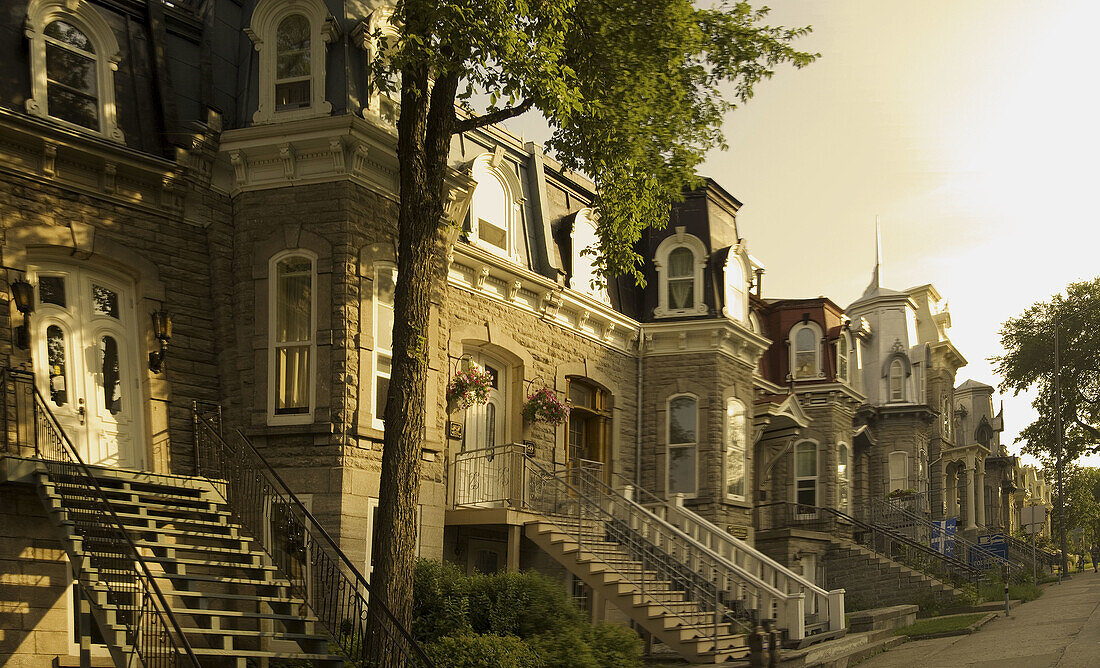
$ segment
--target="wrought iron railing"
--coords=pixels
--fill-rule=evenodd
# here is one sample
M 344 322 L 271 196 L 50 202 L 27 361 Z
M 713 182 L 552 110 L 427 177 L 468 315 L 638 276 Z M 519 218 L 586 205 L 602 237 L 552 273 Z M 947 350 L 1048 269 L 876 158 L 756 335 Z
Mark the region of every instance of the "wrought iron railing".
M 907 508 L 879 499 L 871 499 L 871 523 L 889 528 L 918 542 L 931 546 L 935 537 L 945 544 L 945 548 L 953 552 L 955 558 L 970 564 L 983 572 L 994 570 L 999 571 L 1006 566 L 1012 572 L 1021 570 L 1022 564 L 1003 559 L 989 550 L 968 540 L 957 531 L 953 536 L 942 536 L 944 529 L 922 515 Z
M 304 601 L 327 629 L 342 654 L 352 660 L 369 662 L 380 656 L 385 656 L 385 665 L 428 667 L 434 665 L 406 629 L 377 597 L 371 598 L 370 585 L 329 534 L 239 429 L 224 438 L 215 424 L 220 424 L 220 409 L 195 405 L 193 411 L 197 473 L 201 476 L 224 483 L 224 494 L 233 516 L 266 551 L 291 582 L 293 593 Z
M 199 663 L 149 567 L 91 471 L 39 392 L 30 373 L 5 369 L 4 386 L 11 385 L 17 394 L 33 394 L 33 402 L 22 402 L 31 414 L 35 455 L 44 465 L 48 482 L 58 497 L 79 543 L 75 550 L 80 558 L 73 561 L 74 578 L 85 601 L 99 612 L 98 621 L 112 619 L 124 629 L 101 629 L 112 650 L 126 656 L 127 665 L 134 661 L 148 668 L 198 668 Z
M 792 639 L 802 639 L 804 632 L 804 598 L 800 595 L 789 595 L 756 579 L 734 565 L 724 562 L 696 541 L 607 485 L 599 474 L 580 467 L 552 471 L 532 459 L 527 459 L 527 507 L 540 514 L 584 549 L 586 543 L 607 540 L 618 544 L 638 568 L 627 568 L 606 559 L 603 553 L 592 550 L 586 558 L 597 561 L 643 593 L 653 591 L 655 582 L 669 583 L 671 589 L 681 592 L 685 600 L 694 602 L 707 618 L 706 622 L 676 606 L 669 606 L 659 597 L 651 597 L 653 605 L 661 606 L 665 615 L 697 630 L 701 639 L 714 641 L 716 647 L 727 628 L 732 633 L 749 632 L 760 619 L 778 617 L 779 624 Z
M 1010 561 L 1027 566 L 1029 568 L 1052 568 L 1059 563 L 1057 554 L 1042 548 L 1033 545 L 1029 542 L 1011 535 L 1002 528 L 978 526 L 979 537 L 997 534 L 1003 534 L 1005 539 L 1008 557 Z
M 822 532 L 840 536 L 850 536 L 853 541 L 874 552 L 938 579 L 957 586 L 966 583 L 975 584 L 985 576 L 985 570 L 914 539 L 889 527 L 857 519 L 837 509 L 785 502 L 773 502 L 756 506 L 758 530 L 792 527 Z
M 507 444 L 458 453 L 455 457 L 451 478 L 452 490 L 452 505 L 457 508 L 522 507 L 525 487 L 526 467 L 526 446 L 522 444 Z

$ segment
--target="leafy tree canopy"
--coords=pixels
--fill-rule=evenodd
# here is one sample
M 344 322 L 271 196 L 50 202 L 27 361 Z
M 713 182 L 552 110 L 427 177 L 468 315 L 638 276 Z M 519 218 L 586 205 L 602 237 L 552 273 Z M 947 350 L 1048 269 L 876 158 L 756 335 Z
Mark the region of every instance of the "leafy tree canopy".
M 1100 452 L 1100 278 L 1069 285 L 1065 292 L 1048 301 L 1035 303 L 1020 315 L 1005 322 L 1000 332 L 1004 354 L 991 358 L 1003 380 L 999 389 L 1017 394 L 1030 389 L 1036 393 L 1032 403 L 1038 417 L 1022 431 L 1018 441 L 1025 441 L 1024 450 L 1049 464 L 1055 459 L 1057 450 L 1056 434 L 1054 341 L 1056 321 L 1059 340 L 1061 364 L 1060 385 L 1061 417 L 1065 432 L 1064 440 L 1066 461 L 1073 461 L 1085 454 Z
M 745 1 L 699 9 L 689 0 L 455 0 L 443 3 L 401 0 L 395 10 L 403 35 L 391 52 L 389 63 L 376 66 L 400 69 L 406 86 L 417 86 L 417 81 L 456 82 L 456 98 L 470 113 L 454 126 L 459 132 L 519 115 L 532 108 L 542 113 L 554 133 L 546 145 L 566 168 L 590 175 L 597 186 L 600 246 L 596 260 L 607 276 L 630 275 L 641 281 L 640 259 L 633 247 L 645 227 L 665 225 L 671 202 L 681 198 L 684 187 L 698 185 L 695 169 L 710 148 L 725 147 L 720 129 L 724 116 L 736 106 L 724 93 L 741 102 L 752 97 L 755 84 L 773 75 L 776 66 L 786 62 L 801 69 L 819 56 L 794 49 L 791 41 L 810 32 L 808 26 L 790 29 L 765 25 L 768 8 L 754 9 Z M 469 104 L 477 92 L 488 96 L 489 107 L 478 116 Z

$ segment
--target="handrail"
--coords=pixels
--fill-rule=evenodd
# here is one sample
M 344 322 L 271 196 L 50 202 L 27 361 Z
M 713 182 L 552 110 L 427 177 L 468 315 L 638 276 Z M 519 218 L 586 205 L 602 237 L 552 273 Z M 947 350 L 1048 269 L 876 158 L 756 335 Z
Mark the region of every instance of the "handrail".
M 96 580 L 115 593 L 116 605 L 123 609 L 129 608 L 130 614 L 116 616 L 127 628 L 126 639 L 143 664 L 152 668 L 176 666 L 199 668 L 199 662 L 147 564 L 96 479 L 43 398 L 30 373 L 3 369 L 5 385 L 17 375 L 32 387 L 34 396 L 33 410 L 35 423 L 35 454 L 45 465 L 48 477 L 54 480 L 67 476 L 78 480 L 90 494 L 83 496 L 93 500 L 96 510 L 94 523 L 78 519 L 75 513 L 68 511 L 76 531 L 81 537 L 81 549 L 88 553 L 90 562 L 107 562 L 106 570 L 136 580 L 140 588 L 118 587 L 118 582 L 105 579 Z M 90 605 L 99 607 L 93 588 L 78 573 L 76 578 L 84 598 Z M 141 602 L 126 605 L 122 602 L 137 594 L 141 594 Z M 85 565 L 81 559 L 73 563 L 74 570 L 84 571 Z M 62 486 L 54 486 L 64 503 L 67 494 Z M 108 552 L 98 551 L 96 547 L 106 545 L 114 549 Z M 151 620 L 145 614 L 150 611 L 154 614 Z
M 563 478 L 577 476 L 582 470 L 574 468 L 551 472 L 529 457 L 527 463 L 533 474 L 529 482 L 532 488 L 528 501 L 532 508 L 569 536 L 571 528 L 557 519 L 567 519 L 576 523 L 574 538 L 581 550 L 585 539 L 585 522 L 602 522 L 604 533 L 616 536 L 619 543 L 628 549 L 632 558 L 641 563 L 639 575 L 623 571 L 594 552 L 591 556 L 626 581 L 637 586 L 644 596 L 646 589 L 646 572 L 651 569 L 683 590 L 685 598 L 696 601 L 703 608 L 714 606 L 710 637 L 703 633 L 703 638 L 712 638 L 717 643 L 721 626 L 733 622 L 748 632 L 752 628 L 731 614 L 723 614 L 724 607 L 727 613 L 734 613 L 721 598 L 724 591 L 715 572 L 705 575 L 689 568 L 683 555 L 695 546 L 658 541 L 640 530 L 634 516 L 628 512 L 626 517 L 620 517 L 611 509 L 592 499 L 576 484 L 572 484 Z M 668 615 L 696 628 L 701 626 L 684 617 L 682 612 L 671 608 L 658 598 L 654 596 L 650 603 L 660 606 Z M 553 499 L 544 494 L 547 484 L 555 485 Z M 680 548 L 680 557 L 669 550 Z M 574 509 L 570 516 L 569 505 Z
M 293 589 L 309 606 L 328 630 L 345 656 L 357 660 L 369 660 L 381 651 L 401 661 L 396 665 L 412 665 L 430 668 L 434 665 L 408 631 L 377 597 L 371 598 L 370 585 L 323 526 L 317 520 L 240 429 L 234 430 L 238 446 L 231 445 L 199 410 L 199 403 L 193 404 L 197 469 L 205 477 L 225 481 L 227 501 L 231 510 L 289 578 Z M 370 638 L 366 636 L 371 616 L 382 621 L 385 636 Z M 274 528 L 286 531 L 281 545 L 276 538 Z
M 931 535 L 940 529 L 931 521 L 912 511 L 888 502 L 877 499 L 872 499 L 871 511 L 873 520 L 877 524 L 885 524 L 901 534 L 901 528 L 887 523 L 892 519 L 889 515 L 899 516 L 905 522 L 921 527 Z M 1019 570 L 1021 566 L 999 556 L 987 549 L 971 542 L 962 536 L 956 533 L 953 539 L 956 553 L 965 552 L 965 560 L 969 563 L 975 562 L 983 570 L 1006 567 L 1013 571 Z M 918 538 L 913 539 L 922 542 Z
M 633 493 L 638 493 L 646 498 L 642 505 L 650 504 L 660 506 L 668 515 L 679 514 L 686 524 L 694 525 L 698 531 L 706 533 L 710 540 L 710 544 L 697 537 L 688 528 L 677 526 L 670 518 L 664 518 L 685 533 L 715 553 L 717 557 L 739 566 L 762 581 L 769 582 L 765 575 L 765 566 L 769 567 L 775 582 L 771 585 L 779 589 L 778 583 L 781 578 L 797 584 L 798 588 L 812 593 L 815 603 L 811 610 L 808 605 L 807 613 L 824 610 L 828 613 L 831 624 L 839 624 L 839 628 L 843 627 L 843 613 L 835 616 L 839 618 L 834 620 L 834 611 L 829 609 L 830 592 L 818 586 L 769 557 L 747 543 L 736 538 L 688 508 L 677 500 L 665 501 L 643 487 L 638 486 L 617 472 L 612 474 L 630 488 Z M 740 553 L 760 562 L 760 573 L 755 573 L 752 569 L 737 563 L 734 553 Z M 716 539 L 731 547 L 730 559 L 712 545 Z

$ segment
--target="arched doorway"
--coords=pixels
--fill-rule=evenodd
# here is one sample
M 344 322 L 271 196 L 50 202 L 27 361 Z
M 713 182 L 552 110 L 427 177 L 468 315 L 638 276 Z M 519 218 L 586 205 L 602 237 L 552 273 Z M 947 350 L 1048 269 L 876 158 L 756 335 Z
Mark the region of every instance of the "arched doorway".
M 88 464 L 129 468 L 145 468 L 143 448 L 139 447 L 142 426 L 139 378 L 141 372 L 133 282 L 119 275 L 61 262 L 28 263 L 27 277 L 35 287 L 35 316 L 32 320 L 31 351 L 37 388 L 76 449 Z

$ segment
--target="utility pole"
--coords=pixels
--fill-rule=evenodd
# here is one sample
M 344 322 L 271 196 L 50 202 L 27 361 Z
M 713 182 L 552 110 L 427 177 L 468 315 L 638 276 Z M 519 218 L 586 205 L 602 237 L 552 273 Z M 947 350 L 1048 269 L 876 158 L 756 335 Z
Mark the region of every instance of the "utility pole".
M 1054 364 L 1055 368 L 1054 385 L 1054 392 L 1057 447 L 1056 471 L 1058 494 L 1058 510 L 1061 556 L 1060 578 L 1068 576 L 1067 561 L 1068 557 L 1067 550 L 1066 524 L 1064 490 L 1064 453 L 1063 432 L 1060 397 L 1060 373 L 1061 375 L 1058 313 L 1059 301 L 1054 300 Z

